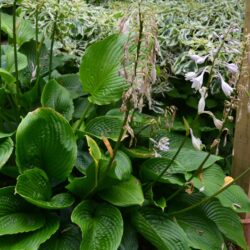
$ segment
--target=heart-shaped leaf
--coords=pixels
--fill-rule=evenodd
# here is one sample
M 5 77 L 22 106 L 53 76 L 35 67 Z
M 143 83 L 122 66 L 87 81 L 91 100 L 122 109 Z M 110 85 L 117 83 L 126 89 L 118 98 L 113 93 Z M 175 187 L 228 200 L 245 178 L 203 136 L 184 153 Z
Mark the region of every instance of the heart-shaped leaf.
M 153 244 L 157 249 L 162 250 L 188 250 L 189 246 L 188 239 L 182 228 L 168 218 L 169 217 L 158 209 L 150 208 L 146 207 L 132 214 L 132 223 L 139 233 L 143 235 L 143 237 Z
M 8 138 L 4 139 L 0 139 L 0 170 L 3 167 L 8 160 L 12 153 L 14 145 L 13 146 L 13 142 L 11 138 Z
M 46 107 L 50 107 L 54 109 L 58 112 L 62 114 L 66 119 L 70 121 L 72 117 L 74 110 L 73 102 L 67 89 L 66 89 L 62 86 L 55 80 L 50 80 L 45 86 L 43 90 L 41 98 L 41 102 L 42 106 Z
M 71 220 L 75 223 L 81 228 L 82 234 L 83 239 L 81 245 L 81 250 L 117 250 L 120 244 L 122 238 L 123 230 L 123 222 L 122 217 L 120 211 L 116 208 L 110 205 L 106 204 L 98 204 L 92 201 L 83 201 L 74 209 L 72 215 Z
M 61 193 L 56 195 L 52 197 L 52 192 L 48 177 L 44 171 L 40 169 L 35 168 L 33 169 L 27 170 L 17 178 L 16 193 L 17 193 L 29 202 L 39 207 L 47 209 L 61 209 L 66 208 L 70 206 L 74 203 L 74 198 L 70 194 L 66 193 Z
M 14 187 L 6 187 L 0 189 L 0 235 L 5 235 L 33 231 L 40 228 L 44 225 L 44 216 L 39 213 L 35 211 L 33 206 L 29 205 L 27 202 L 17 195 L 14 195 Z
M 99 192 L 99 196 L 103 199 L 109 202 L 114 205 L 123 207 L 135 205 L 140 205 L 144 202 L 144 198 L 141 185 L 140 183 L 135 177 L 131 176 L 128 180 L 119 182 L 108 187 Z
M 45 223 L 43 227 L 33 232 L 31 232 L 20 234 L 8 236 L 4 236 L 0 237 L 0 249 L 3 250 L 19 250 L 23 249 L 32 250 L 36 250 L 40 249 L 39 246 L 47 240 L 58 230 L 59 226 L 59 221 L 57 217 L 51 215 L 47 215 L 45 219 L 46 219 Z
M 77 149 L 76 140 L 72 129 L 66 119 L 55 111 L 49 108 L 39 108 L 34 111 L 29 113 L 22 121 L 18 127 L 16 135 L 16 160 L 20 173 L 22 173 L 26 170 L 36 167 L 43 169 L 53 183 L 58 183 L 64 181 L 69 175 L 76 161 Z
M 83 56 L 80 68 L 80 78 L 85 92 L 90 93 L 89 101 L 99 105 L 109 104 L 113 102 L 118 101 L 121 97 L 123 92 L 126 88 L 126 84 L 124 78 L 119 75 L 119 71 L 121 62 L 124 52 L 124 45 L 126 41 L 127 37 L 120 35 L 113 35 L 103 40 L 96 42 L 87 49 L 84 56 Z

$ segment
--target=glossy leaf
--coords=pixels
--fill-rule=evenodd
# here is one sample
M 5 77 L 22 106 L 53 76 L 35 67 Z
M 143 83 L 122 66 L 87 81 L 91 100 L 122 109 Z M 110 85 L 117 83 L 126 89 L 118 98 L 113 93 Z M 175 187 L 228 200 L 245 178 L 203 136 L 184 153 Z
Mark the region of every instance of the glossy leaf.
M 178 224 L 182 227 L 186 234 L 189 239 L 190 246 L 196 249 L 208 250 L 215 249 L 219 249 L 223 246 L 224 242 L 222 235 L 214 223 L 203 215 L 197 210 L 193 210 L 192 212 L 188 213 L 181 214 L 176 216 L 176 220 Z
M 85 131 L 89 134 L 98 138 L 101 139 L 104 137 L 110 139 L 114 140 L 112 141 L 117 141 L 123 124 L 121 119 L 115 117 L 105 116 L 100 116 L 102 117 L 97 117 L 89 121 L 86 125 Z
M 54 109 L 58 112 L 62 114 L 66 119 L 70 121 L 72 117 L 74 110 L 73 102 L 67 89 L 66 89 L 62 86 L 56 81 L 54 80 L 50 80 L 45 86 L 43 90 L 41 98 L 41 102 L 42 106 L 46 107 L 50 107 Z
M 0 139 L 0 170 L 3 167 L 10 157 L 12 153 L 14 145 L 12 140 L 9 136 L 8 138 L 2 139 Z
M 16 138 L 16 160 L 20 173 L 22 173 L 26 170 L 36 167 L 43 169 L 53 183 L 58 183 L 64 181 L 69 175 L 76 161 L 77 151 L 76 141 L 72 129 L 64 117 L 63 117 L 55 111 L 49 108 L 41 108 L 29 113 L 22 121 L 17 129 Z
M 123 230 L 123 222 L 122 217 L 120 211 L 116 208 L 110 205 L 106 204 L 98 204 L 92 201 L 83 201 L 74 209 L 72 215 L 71 220 L 75 223 L 81 228 L 82 234 L 83 239 L 81 245 L 81 250 L 117 250 L 120 244 L 122 238 Z
M 122 181 L 116 184 L 110 186 L 103 190 L 99 192 L 99 196 L 103 199 L 109 202 L 114 205 L 123 207 L 135 205 L 142 205 L 144 201 L 144 198 L 141 185 L 139 181 L 135 177 L 131 176 L 127 181 Z
M 168 218 L 168 216 L 159 210 L 157 209 L 146 207 L 132 214 L 132 222 L 134 226 L 140 234 L 158 249 L 161 250 L 188 250 L 189 246 L 188 239 L 182 228 Z
M 170 163 L 171 161 L 172 160 L 167 158 L 164 157 L 160 158 L 153 158 L 146 161 L 142 164 L 141 168 L 140 173 L 143 179 L 149 181 L 153 181 L 157 179 L 158 177 Z M 185 168 L 177 162 L 175 160 L 171 165 L 171 166 L 158 181 L 162 183 L 169 183 L 174 184 L 181 185 L 184 183 L 184 179 L 183 179 L 175 174 L 180 173 L 185 173 Z
M 26 233 L 8 236 L 4 236 L 0 237 L 0 249 L 3 250 L 27 250 L 36 250 L 40 249 L 39 246 L 47 240 L 58 230 L 59 226 L 59 221 L 57 217 L 51 215 L 47 215 L 45 223 L 43 227 L 33 232 Z
M 121 98 L 122 94 L 126 87 L 125 81 L 123 77 L 119 76 L 120 65 L 124 52 L 123 48 L 126 41 L 126 37 L 119 35 L 113 35 L 103 40 L 96 42 L 87 49 L 84 56 L 83 56 L 80 68 L 80 77 L 84 91 L 90 94 L 89 101 L 99 105 L 109 104 L 113 102 L 117 101 Z
M 200 190 L 202 189 L 204 194 L 208 196 L 212 195 L 223 187 L 224 183 L 224 180 L 225 176 L 220 166 L 218 165 L 214 165 L 204 171 L 202 175 L 202 179 L 198 178 L 197 177 L 193 179 L 193 183 L 196 188 Z M 221 203 L 224 207 L 229 207 L 235 211 L 239 213 L 249 212 L 250 210 L 250 201 L 246 194 L 245 193 L 242 188 L 236 185 L 233 185 L 229 187 L 224 191 L 217 196 L 217 197 Z
M 47 209 L 62 209 L 66 208 L 70 206 L 74 203 L 74 198 L 70 194 L 66 193 L 61 193 L 56 195 L 52 197 L 52 192 L 48 177 L 44 171 L 40 169 L 35 168 L 26 171 L 17 178 L 16 193 L 17 193 L 29 202 L 39 207 Z
M 39 250 L 78 250 L 80 249 L 81 235 L 80 231 L 77 226 L 76 226 L 72 224 L 68 224 L 63 227 L 47 241 L 45 243 L 40 246 Z
M 44 218 L 41 214 L 36 212 L 32 206 L 31 206 L 25 201 L 20 197 L 14 194 L 14 187 L 6 187 L 0 189 L 0 235 L 6 235 L 19 233 L 32 231 L 36 230 L 40 228 L 44 225 Z

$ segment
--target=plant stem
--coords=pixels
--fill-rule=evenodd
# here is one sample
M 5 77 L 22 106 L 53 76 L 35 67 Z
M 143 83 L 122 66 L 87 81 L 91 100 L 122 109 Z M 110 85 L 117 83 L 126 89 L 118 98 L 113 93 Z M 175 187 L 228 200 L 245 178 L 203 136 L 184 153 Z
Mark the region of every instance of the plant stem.
M 85 112 L 83 112 L 79 122 L 78 123 L 74 130 L 75 133 L 79 128 L 80 128 L 82 124 L 89 109 L 91 105 L 89 101 L 88 100 L 87 105 L 84 111 Z
M 14 0 L 13 9 L 13 40 L 14 50 L 14 54 L 15 70 L 16 84 L 17 100 L 19 100 L 21 92 L 21 88 L 19 80 L 18 71 L 18 65 L 17 48 L 17 42 L 16 25 L 16 12 L 17 0 Z
M 0 69 L 2 66 L 2 21 L 1 23 L 2 15 L 2 9 L 0 5 Z
M 36 72 L 37 72 L 39 65 L 38 49 L 39 45 L 38 37 L 39 33 L 38 21 L 39 9 L 39 5 L 38 2 L 36 6 L 35 19 L 35 36 L 36 42 L 35 40 L 36 44 L 35 54 L 36 66 Z M 37 78 L 37 73 L 36 76 Z
M 49 75 L 48 77 L 50 81 L 51 78 L 52 69 L 53 59 L 53 51 L 55 36 L 56 31 L 57 27 L 58 11 L 59 10 L 56 10 L 54 23 L 53 24 L 52 32 L 51 41 L 50 51 L 49 58 Z M 58 0 L 58 5 L 60 4 L 60 0 Z
M 169 214 L 170 216 L 174 216 L 178 214 L 184 213 L 193 209 L 209 201 L 220 194 L 221 193 L 236 182 L 242 177 L 250 171 L 250 168 L 247 169 L 232 181 L 232 182 L 227 185 L 223 187 L 212 195 L 205 198 L 198 202 L 197 203 L 185 208 Z

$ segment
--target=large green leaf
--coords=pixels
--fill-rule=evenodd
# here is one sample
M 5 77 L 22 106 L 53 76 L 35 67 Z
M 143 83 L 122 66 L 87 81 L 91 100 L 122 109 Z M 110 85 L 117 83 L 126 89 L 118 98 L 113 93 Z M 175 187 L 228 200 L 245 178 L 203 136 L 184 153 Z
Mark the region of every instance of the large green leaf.
M 126 41 L 126 37 L 121 35 L 113 35 L 103 40 L 96 42 L 87 49 L 85 55 L 83 56 L 80 68 L 80 78 L 82 82 L 83 88 L 84 91 L 90 93 L 89 101 L 99 105 L 109 104 L 113 102 L 117 101 L 121 98 L 122 94 L 126 87 L 125 79 L 119 76 L 119 71 L 121 62 L 124 52 L 124 45 Z
M 3 59 L 3 65 L 4 65 L 6 70 L 11 73 L 15 72 L 15 62 L 14 49 L 12 46 L 8 46 L 6 50 L 5 49 L 5 54 L 2 59 Z M 17 52 L 17 57 L 18 69 L 19 71 L 27 67 L 28 63 L 27 61 L 27 57 L 23 54 L 19 52 Z
M 18 195 L 14 195 L 14 187 L 6 187 L 0 189 L 0 235 L 6 235 L 19 233 L 33 231 L 40 228 L 44 225 L 44 220 L 43 215 L 35 211 L 36 210 L 20 197 Z
M 13 146 L 13 142 L 11 138 L 10 137 L 5 139 L 0 139 L 0 170 L 3 167 L 8 160 L 12 153 L 14 145 Z
M 123 230 L 123 222 L 122 217 L 120 211 L 116 208 L 110 205 L 106 204 L 98 204 L 92 201 L 83 201 L 74 209 L 72 215 L 71 220 L 75 223 L 81 228 L 82 234 L 83 239 L 81 245 L 81 250 L 117 250 L 120 244 L 122 238 Z
M 29 202 L 39 207 L 47 209 L 61 209 L 66 208 L 70 206 L 74 203 L 74 198 L 70 194 L 66 193 L 61 193 L 56 195 L 52 197 L 52 192 L 48 177 L 44 171 L 40 169 L 35 168 L 33 169 L 27 170 L 17 178 L 16 193 L 17 193 Z
M 82 86 L 80 80 L 80 78 L 78 74 L 66 74 L 56 78 L 57 82 L 68 90 L 72 99 L 75 99 L 79 97 L 84 95 L 84 93 L 82 90 Z
M 149 181 L 153 181 L 157 179 L 158 177 L 170 163 L 171 161 L 172 160 L 167 158 L 164 157 L 160 158 L 153 158 L 146 161 L 142 164 L 141 168 L 140 173 L 143 179 Z M 185 173 L 185 169 L 182 165 L 175 161 L 174 160 L 170 167 L 159 180 L 159 182 L 164 183 L 169 183 L 173 184 L 182 185 L 184 184 L 184 179 L 180 179 L 182 178 L 178 176 L 175 174 L 181 173 Z
M 81 241 L 81 233 L 79 229 L 76 225 L 70 224 L 63 227 L 47 241 L 43 244 L 40 246 L 39 250 L 79 250 Z
M 177 162 L 183 167 L 184 167 L 187 172 L 190 172 L 195 170 L 198 169 L 198 168 L 207 156 L 208 153 L 191 149 L 185 148 L 183 148 L 178 155 L 176 159 L 176 163 Z M 209 167 L 217 161 L 221 160 L 222 158 L 218 156 L 214 155 L 211 155 L 205 163 L 203 167 L 203 168 L 207 168 Z M 162 156 L 170 159 L 174 156 L 177 150 L 177 148 L 173 148 L 168 151 L 163 153 Z M 170 143 L 171 145 L 171 140 Z
M 20 46 L 24 43 L 30 40 L 35 37 L 35 34 L 34 29 L 30 23 L 22 18 L 17 17 L 16 23 L 17 41 L 18 45 Z M 13 17 L 10 15 L 3 13 L 1 15 L 1 26 L 3 31 L 8 34 L 9 37 L 13 38 Z
M 189 249 L 188 239 L 182 228 L 175 223 L 170 220 L 166 214 L 157 209 L 146 207 L 132 214 L 132 222 L 134 226 L 137 230 L 140 233 L 159 250 L 185 250 Z
M 144 198 L 140 182 L 135 177 L 131 176 L 130 179 L 111 185 L 99 192 L 100 197 L 114 205 L 123 207 L 135 205 L 142 205 L 144 201 Z
M 49 108 L 39 108 L 34 111 L 29 113 L 22 121 L 18 127 L 16 135 L 16 160 L 20 173 L 22 173 L 26 170 L 36 167 L 43 169 L 46 173 L 52 182 L 58 183 L 64 181 L 69 175 L 76 161 L 77 151 L 76 139 L 72 130 L 66 119 L 55 111 Z
M 3 250 L 38 250 L 40 245 L 47 240 L 58 230 L 59 226 L 59 221 L 57 217 L 51 215 L 47 215 L 45 223 L 43 227 L 33 232 L 26 233 L 15 235 L 8 236 L 4 236 L 0 237 L 0 249 Z
M 179 215 L 178 214 L 175 218 L 179 225 L 183 228 L 189 239 L 190 245 L 192 247 L 196 249 L 209 250 L 214 249 L 218 250 L 223 249 L 222 247 L 224 243 L 224 241 L 222 235 L 214 223 L 203 215 L 197 210 L 195 210 L 190 213 L 183 213 Z
M 238 215 L 232 209 L 223 207 L 217 199 L 212 199 L 199 207 L 200 209 L 199 213 L 203 212 L 203 217 L 205 216 L 216 224 L 218 228 L 227 238 L 235 243 L 243 249 L 247 249 L 247 247 L 244 235 L 243 226 Z M 203 199 L 204 199 L 204 195 L 200 193 L 194 193 L 191 195 L 186 195 L 188 194 L 183 195 L 178 199 L 185 203 L 185 207 L 190 206 L 198 202 Z M 197 212 L 192 212 L 193 215 Z
M 204 171 L 201 178 L 196 177 L 193 179 L 193 183 L 196 188 L 200 190 L 202 190 L 203 193 L 208 196 L 212 195 L 223 187 L 224 183 L 224 180 L 225 176 L 220 166 L 218 165 L 214 165 Z M 223 206 L 228 207 L 239 213 L 249 212 L 250 210 L 250 201 L 246 194 L 245 193 L 242 188 L 236 185 L 233 185 L 229 187 L 224 191 L 217 196 L 217 197 Z
M 117 141 L 123 124 L 122 120 L 118 118 L 109 116 L 100 116 L 102 117 L 97 117 L 89 121 L 86 125 L 85 131 L 89 134 L 98 138 L 101 139 L 105 137 L 106 138 L 113 139 L 111 140 Z
M 55 80 L 50 80 L 45 86 L 43 90 L 41 98 L 41 102 L 42 106 L 46 107 L 50 107 L 54 109 L 58 112 L 62 114 L 66 119 L 70 121 L 72 117 L 74 111 L 74 107 L 73 102 L 67 89 L 66 89 L 62 86 Z
M 10 84 L 14 83 L 16 80 L 14 76 L 6 70 L 2 68 L 0 68 L 0 75 L 4 82 Z

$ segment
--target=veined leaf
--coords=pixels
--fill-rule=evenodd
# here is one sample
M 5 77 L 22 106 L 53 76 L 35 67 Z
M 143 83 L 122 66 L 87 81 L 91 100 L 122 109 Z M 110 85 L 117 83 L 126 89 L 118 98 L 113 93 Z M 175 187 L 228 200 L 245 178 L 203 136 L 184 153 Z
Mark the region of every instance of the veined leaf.
M 66 193 L 61 193 L 56 195 L 52 197 L 52 192 L 48 177 L 44 171 L 40 169 L 35 168 L 33 169 L 27 170 L 17 178 L 16 193 L 17 193 L 29 202 L 39 207 L 47 209 L 61 209 L 66 208 L 70 206 L 74 203 L 74 198 L 70 194 Z
M 0 237 L 0 249 L 3 250 L 27 250 L 38 250 L 40 245 L 47 240 L 58 230 L 59 226 L 59 221 L 57 217 L 51 215 L 47 215 L 45 223 L 43 227 L 33 232 L 26 233 L 8 236 L 4 236 Z
M 115 165 L 114 166 L 109 174 L 110 177 L 120 180 L 125 180 L 129 179 L 130 176 L 132 171 L 132 166 L 130 158 L 122 151 L 118 150 L 114 160 Z
M 87 143 L 89 148 L 89 152 L 96 164 L 98 164 L 99 161 L 102 157 L 102 153 L 99 147 L 95 141 L 91 137 L 87 136 L 86 135 Z
M 113 35 L 103 40 L 96 42 L 87 49 L 85 55 L 83 56 L 80 68 L 80 78 L 83 86 L 83 90 L 91 95 L 89 98 L 90 102 L 100 105 L 109 104 L 113 102 L 118 101 L 121 97 L 123 92 L 126 88 L 126 84 L 124 78 L 119 75 L 119 71 L 122 57 L 124 52 L 123 48 L 127 38 L 121 35 Z
M 0 170 L 3 167 L 8 160 L 12 153 L 14 145 L 12 139 L 9 137 L 5 139 L 1 139 L 0 142 Z
M 81 245 L 81 250 L 117 250 L 120 244 L 122 238 L 123 230 L 123 222 L 122 217 L 120 211 L 116 208 L 110 205 L 106 204 L 98 204 L 92 201 L 83 201 L 74 209 L 71 217 L 72 221 L 78 225 L 81 229 L 83 239 Z
M 167 158 L 163 157 L 161 158 L 153 158 L 146 161 L 142 164 L 140 172 L 142 178 L 148 181 L 153 181 L 157 179 L 158 177 L 170 163 L 171 161 L 172 160 Z M 177 176 L 176 175 L 176 174 L 181 173 L 185 173 L 185 168 L 177 162 L 175 160 L 171 165 L 171 166 L 164 174 L 159 180 L 159 182 L 164 183 L 168 183 L 180 185 L 183 185 L 184 181 L 184 178 L 182 181 L 181 177 Z
M 81 241 L 81 233 L 79 229 L 76 225 L 70 224 L 66 225 L 62 228 L 47 241 L 43 244 L 40 246 L 39 250 L 79 250 Z
M 109 202 L 114 205 L 123 207 L 135 205 L 140 205 L 144 202 L 144 198 L 140 182 L 134 177 L 132 175 L 129 180 L 119 182 L 104 189 L 99 192 L 99 196 L 103 199 Z
M 72 99 L 75 99 L 79 97 L 84 95 L 84 93 L 82 90 L 82 86 L 80 80 L 80 78 L 78 74 L 66 74 L 61 76 L 60 76 L 55 80 L 61 85 L 68 90 Z
M 40 228 L 44 225 L 44 218 L 41 214 L 34 211 L 34 207 L 31 206 L 25 201 L 20 197 L 14 194 L 14 187 L 6 187 L 0 189 L 0 235 L 6 235 L 19 233 L 32 231 L 36 230 Z
M 64 181 L 69 175 L 76 161 L 77 149 L 76 140 L 72 129 L 64 117 L 63 117 L 55 111 L 49 108 L 41 108 L 29 113 L 22 121 L 17 129 L 16 138 L 16 160 L 20 173 L 22 173 L 26 170 L 36 167 L 43 169 L 46 173 L 52 182 L 57 183 Z
M 146 207 L 132 214 L 132 223 L 139 233 L 143 235 L 143 237 L 153 244 L 157 249 L 162 250 L 188 250 L 189 246 L 188 239 L 182 228 L 175 223 L 170 220 L 166 214 L 157 209 Z
M 197 249 L 207 250 L 216 249 L 220 250 L 224 242 L 222 235 L 214 223 L 203 215 L 202 214 L 199 210 L 195 210 L 190 213 L 184 213 L 176 216 L 176 220 L 177 222 L 183 229 L 187 235 L 189 239 L 189 245 L 194 248 Z
M 24 18 L 17 17 L 16 25 L 17 37 L 17 42 L 20 47 L 23 43 L 24 43 L 34 38 L 35 34 L 34 29 L 30 23 L 29 22 L 29 21 L 22 19 Z M 4 13 L 2 13 L 1 16 L 1 22 L 2 30 L 6 33 L 7 33 L 9 37 L 13 38 L 13 20 L 12 16 Z
M 89 121 L 86 125 L 85 131 L 89 134 L 98 138 L 101 139 L 104 137 L 110 139 L 114 140 L 112 141 L 117 141 L 121 130 L 122 128 L 123 123 L 121 119 L 114 117 L 104 116 L 100 116 L 102 117 L 97 117 Z
M 41 98 L 41 102 L 42 106 L 46 107 L 50 107 L 54 109 L 58 112 L 62 114 L 66 119 L 70 121 L 72 117 L 74 111 L 74 107 L 73 102 L 67 89 L 66 89 L 62 86 L 55 80 L 50 80 L 45 86 L 43 90 Z
M 223 187 L 224 183 L 224 180 L 225 176 L 220 166 L 218 165 L 214 165 L 204 171 L 202 175 L 202 180 L 197 177 L 193 178 L 193 183 L 196 188 L 200 190 L 202 189 L 204 194 L 208 196 L 212 195 Z M 242 189 L 242 188 L 236 185 L 233 185 L 229 187 L 224 191 L 217 196 L 216 196 L 224 207 L 229 207 L 235 211 L 239 213 L 249 212 L 250 210 L 250 200 Z
M 136 231 L 128 221 L 125 221 L 123 237 L 122 236 L 122 241 L 118 249 L 119 250 L 138 250 L 139 248 L 138 240 L 137 237 L 137 233 Z

